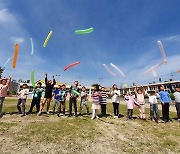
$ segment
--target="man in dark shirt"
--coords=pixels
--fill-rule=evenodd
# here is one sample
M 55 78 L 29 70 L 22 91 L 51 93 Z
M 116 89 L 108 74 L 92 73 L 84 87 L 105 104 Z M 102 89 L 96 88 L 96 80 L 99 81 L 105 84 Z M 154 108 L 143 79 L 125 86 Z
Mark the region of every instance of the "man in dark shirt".
M 74 107 L 75 116 L 77 116 L 77 100 L 78 96 L 76 92 L 78 92 L 79 94 L 80 89 L 78 87 L 78 83 L 79 85 L 78 81 L 75 81 L 73 86 L 70 87 L 70 92 L 69 90 L 70 94 L 69 107 L 69 117 L 72 116 L 72 105 L 73 103 Z

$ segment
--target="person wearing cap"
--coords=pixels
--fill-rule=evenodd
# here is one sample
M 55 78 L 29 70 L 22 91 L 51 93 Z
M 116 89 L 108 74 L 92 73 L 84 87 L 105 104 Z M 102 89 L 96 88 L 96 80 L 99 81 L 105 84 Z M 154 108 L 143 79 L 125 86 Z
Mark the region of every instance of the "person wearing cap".
M 43 89 L 41 86 L 42 86 L 42 84 L 40 81 L 38 84 L 37 82 L 37 86 L 34 90 L 33 93 L 33 97 L 29 111 L 28 110 L 27 114 L 32 114 L 32 112 L 35 105 L 36 107 L 36 112 L 38 113 L 40 109 L 40 105 Z
M 174 88 L 176 89 L 173 89 L 171 84 L 170 83 L 169 87 L 175 98 L 175 103 L 177 114 L 178 121 L 180 122 L 180 85 L 178 85 Z
M 3 104 L 4 100 L 7 95 L 7 92 L 10 86 L 11 81 L 11 77 L 8 78 L 10 79 L 6 79 L 6 78 L 0 80 L 0 117 L 2 117 L 2 112 Z
M 27 98 L 27 96 L 29 93 L 29 89 L 27 88 L 27 84 L 23 84 L 22 87 L 22 91 L 21 89 L 18 93 L 18 97 L 19 97 L 17 105 L 18 113 L 23 115 L 20 116 L 22 117 L 26 116 L 25 110 L 26 106 L 25 106 Z M 21 108 L 21 103 L 22 105 L 22 111 Z
M 70 87 L 70 92 L 69 90 L 70 95 L 69 106 L 69 117 L 72 116 L 72 105 L 74 105 L 74 108 L 75 116 L 77 116 L 77 101 L 78 95 L 73 92 L 75 91 L 79 93 L 80 89 L 78 87 L 79 82 L 77 81 L 75 81 L 73 86 Z

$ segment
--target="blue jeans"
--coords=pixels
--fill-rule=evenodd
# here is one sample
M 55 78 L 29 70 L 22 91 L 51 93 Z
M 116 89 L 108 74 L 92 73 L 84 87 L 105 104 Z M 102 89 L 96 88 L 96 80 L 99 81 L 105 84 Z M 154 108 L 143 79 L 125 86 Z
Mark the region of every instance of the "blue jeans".
M 150 104 L 150 115 L 151 119 L 154 119 L 155 118 L 154 115 L 155 114 L 157 120 L 161 117 L 159 115 L 158 104 Z

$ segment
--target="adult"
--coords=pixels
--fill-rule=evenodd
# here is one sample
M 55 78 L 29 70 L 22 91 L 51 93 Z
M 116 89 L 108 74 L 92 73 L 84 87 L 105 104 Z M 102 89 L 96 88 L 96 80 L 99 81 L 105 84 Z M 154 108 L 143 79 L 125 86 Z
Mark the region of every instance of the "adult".
M 56 83 L 54 76 L 53 77 L 53 81 L 49 80 L 48 81 L 47 74 L 45 74 L 45 86 L 46 84 L 45 90 L 45 94 L 44 99 L 40 108 L 40 110 L 38 114 L 36 115 L 40 116 L 45 104 L 46 104 L 47 101 L 47 112 L 45 113 L 49 114 L 49 110 L 50 104 L 52 97 L 52 92 L 54 87 Z
M 75 84 L 70 87 L 70 92 L 69 90 L 70 94 L 69 107 L 69 116 L 72 116 L 72 104 L 74 107 L 75 116 L 77 116 L 77 98 L 80 96 L 76 95 L 78 94 L 74 92 L 78 92 L 79 94 L 80 90 L 78 87 L 79 82 L 77 81 L 76 81 L 73 83 Z
M 4 78 L 0 80 L 0 117 L 2 117 L 2 112 L 3 104 L 4 100 L 7 95 L 7 92 L 10 86 L 11 81 L 11 77 L 9 77 L 9 79 Z

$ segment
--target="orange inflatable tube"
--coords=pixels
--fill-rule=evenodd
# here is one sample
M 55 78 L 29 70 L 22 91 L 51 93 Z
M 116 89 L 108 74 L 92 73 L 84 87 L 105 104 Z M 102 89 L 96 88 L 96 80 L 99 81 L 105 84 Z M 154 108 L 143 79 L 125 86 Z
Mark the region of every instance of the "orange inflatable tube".
M 15 44 L 14 57 L 13 58 L 12 67 L 15 68 L 16 68 L 17 60 L 18 56 L 19 46 L 18 44 Z

